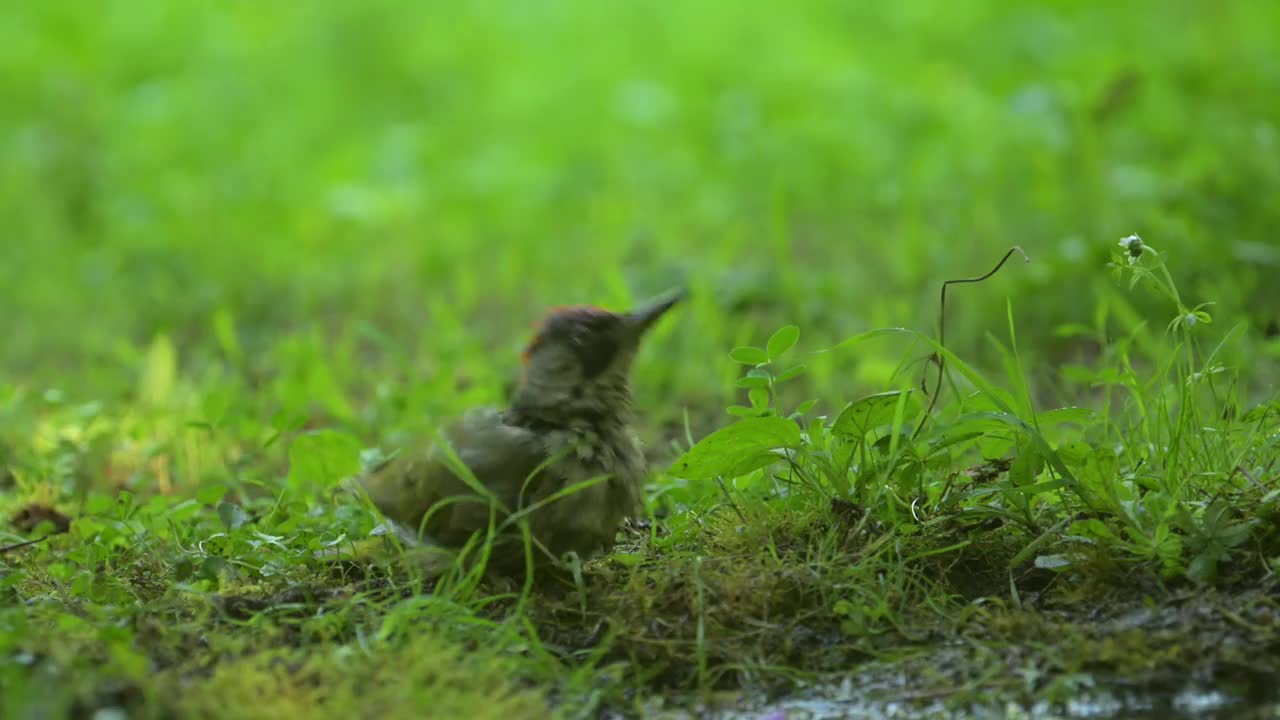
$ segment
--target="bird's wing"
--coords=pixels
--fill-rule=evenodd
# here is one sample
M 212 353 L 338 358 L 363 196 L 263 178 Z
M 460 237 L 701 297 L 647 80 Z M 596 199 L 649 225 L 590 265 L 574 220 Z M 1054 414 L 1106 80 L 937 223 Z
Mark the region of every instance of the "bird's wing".
M 426 515 L 431 511 L 425 529 L 428 535 L 447 544 L 463 543 L 473 532 L 487 528 L 490 515 L 489 500 L 478 496 L 452 469 L 445 448 L 438 443 L 402 453 L 386 465 L 363 477 L 361 481 L 373 502 L 388 518 L 417 531 Z M 503 423 L 500 411 L 492 408 L 481 408 L 470 412 L 444 433 L 458 459 L 469 469 L 476 480 L 506 509 L 512 510 L 519 504 L 522 486 L 547 457 L 544 447 L 538 436 L 526 429 Z M 504 513 L 498 512 L 496 520 L 501 521 Z M 538 483 L 539 473 L 529 484 Z

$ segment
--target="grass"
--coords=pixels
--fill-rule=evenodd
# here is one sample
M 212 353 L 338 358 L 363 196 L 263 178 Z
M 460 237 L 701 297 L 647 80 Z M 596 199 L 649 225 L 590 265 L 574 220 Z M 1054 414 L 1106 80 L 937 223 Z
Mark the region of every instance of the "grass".
M 0 503 L 0 545 L 48 538 L 0 555 L 0 717 L 65 717 L 118 707 L 134 717 L 655 715 L 684 708 L 756 707 L 855 686 L 846 703 L 908 701 L 916 708 L 1063 705 L 1108 687 L 1143 688 L 1168 701 L 1188 678 L 1260 707 L 1277 663 L 1275 573 L 1280 558 L 1277 243 L 1278 12 L 1266 3 L 966 4 L 739 6 L 710 1 L 658 7 L 572 2 L 522 6 L 373 3 L 197 8 L 153 2 L 110 3 L 96 14 L 57 0 L 12 10 L 0 32 L 1 212 L 9 239 L 0 268 Z M 334 488 L 360 465 L 362 452 L 424 437 L 468 407 L 504 401 L 538 307 L 582 301 L 618 307 L 677 285 L 690 287 L 690 302 L 654 332 L 636 368 L 639 427 L 654 464 L 646 514 L 610 554 L 528 588 L 432 564 L 370 534 L 379 517 Z M 936 343 L 941 283 L 984 273 L 1014 244 L 1027 251 L 986 282 L 949 287 L 943 346 Z M 1143 252 L 1116 242 L 1136 231 Z M 324 557 L 356 545 L 354 560 Z

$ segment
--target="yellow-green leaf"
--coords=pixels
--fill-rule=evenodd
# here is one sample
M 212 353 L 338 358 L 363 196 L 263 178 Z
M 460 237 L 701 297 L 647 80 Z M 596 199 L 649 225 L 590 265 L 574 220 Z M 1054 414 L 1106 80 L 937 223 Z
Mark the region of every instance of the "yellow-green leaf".
M 690 480 L 709 480 L 718 477 L 730 478 L 738 477 L 782 459 L 780 450 L 797 447 L 801 441 L 801 430 L 795 422 L 774 416 L 745 419 L 716 431 L 701 440 L 674 462 L 669 471 L 673 475 Z

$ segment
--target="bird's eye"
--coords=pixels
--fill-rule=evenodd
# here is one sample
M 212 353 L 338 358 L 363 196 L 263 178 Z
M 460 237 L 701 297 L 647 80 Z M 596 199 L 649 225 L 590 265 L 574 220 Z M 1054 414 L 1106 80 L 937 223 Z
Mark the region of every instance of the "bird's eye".
M 584 377 L 588 379 L 595 377 L 607 369 L 612 362 L 619 348 L 617 341 L 608 334 L 600 333 L 587 336 L 574 344 L 574 348 L 582 365 Z

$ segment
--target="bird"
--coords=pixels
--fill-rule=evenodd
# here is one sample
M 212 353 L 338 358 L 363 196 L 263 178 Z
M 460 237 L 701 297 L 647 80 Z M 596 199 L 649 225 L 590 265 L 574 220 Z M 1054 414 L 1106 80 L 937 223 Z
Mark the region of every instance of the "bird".
M 647 333 L 686 293 L 679 289 L 625 312 L 612 312 L 589 304 L 551 307 L 523 351 L 520 376 L 507 407 L 484 406 L 469 410 L 442 431 L 442 440 L 400 451 L 358 477 L 358 485 L 403 540 L 453 549 L 464 547 L 476 537 L 491 538 L 490 567 L 525 567 L 524 521 L 539 563 L 555 562 L 572 553 L 585 560 L 611 547 L 624 520 L 642 512 L 646 466 L 640 442 L 631 427 L 634 417 L 630 378 L 634 360 Z

